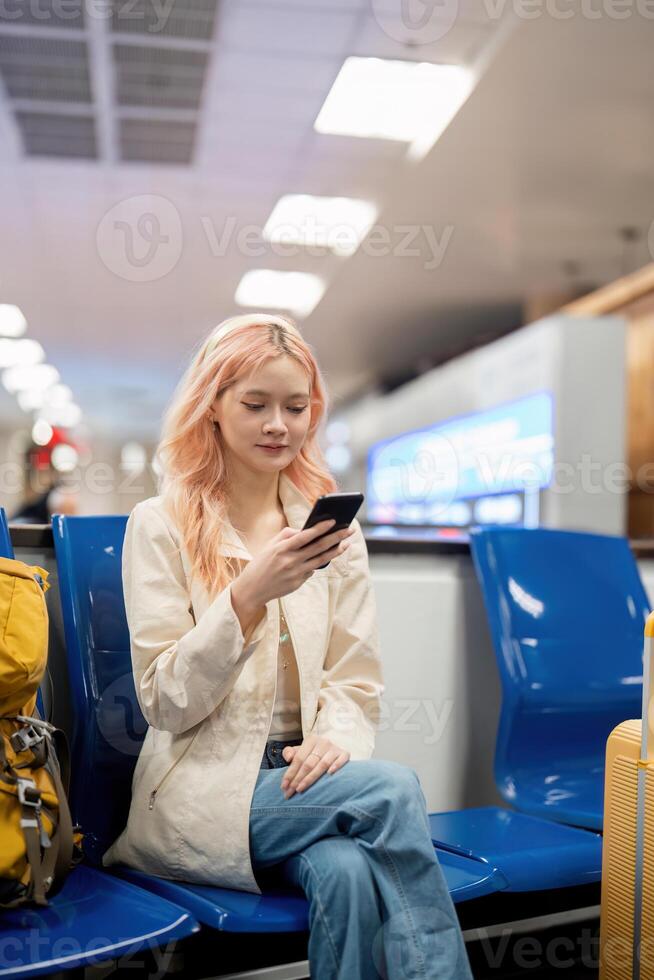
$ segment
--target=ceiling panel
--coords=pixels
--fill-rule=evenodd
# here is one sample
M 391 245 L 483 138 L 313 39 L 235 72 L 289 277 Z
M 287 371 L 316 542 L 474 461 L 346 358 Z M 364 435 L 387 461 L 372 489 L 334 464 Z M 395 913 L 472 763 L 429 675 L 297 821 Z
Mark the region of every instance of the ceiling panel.
M 42 101 L 89 103 L 92 97 L 88 65 L 87 46 L 85 42 L 54 38 L 32 37 L 9 34 L 0 36 L 0 74 L 8 95 L 13 99 L 30 99 Z
M 96 159 L 97 153 L 94 119 L 88 116 L 19 111 L 15 115 L 20 131 L 25 154 L 29 156 L 74 157 L 85 159 Z
M 212 66 L 211 87 L 218 93 L 226 92 L 301 91 L 305 93 L 319 93 L 324 99 L 344 61 L 341 52 L 330 57 L 318 58 L 299 55 L 291 57 L 278 53 L 235 51 L 220 49 Z
M 305 92 L 300 88 L 293 91 L 267 90 L 263 85 L 260 90 L 231 91 L 215 93 L 211 101 L 211 117 L 213 126 L 224 127 L 233 119 L 245 119 L 254 124 L 265 121 L 273 125 L 286 129 L 302 126 L 305 131 L 310 131 L 324 101 L 323 93 Z
M 385 20 L 371 15 L 365 18 L 353 44 L 351 53 L 360 56 L 372 56 L 392 59 L 454 64 L 467 63 L 476 57 L 489 36 L 491 29 L 486 22 L 457 19 L 450 28 L 443 27 L 442 37 L 439 31 L 427 33 L 425 37 L 437 39 L 425 42 L 420 39 L 420 32 L 416 38 L 414 32 L 405 28 L 397 10 L 397 3 L 394 13 Z
M 196 129 L 195 122 L 165 121 L 131 118 L 120 122 L 120 141 L 121 159 L 125 161 L 144 161 L 165 164 L 188 164 L 192 162 Z
M 83 0 L 68 0 L 64 3 L 59 0 L 41 0 L 37 3 L 32 0 L 11 0 L 11 2 L 0 5 L 0 25 L 7 25 L 13 28 L 28 26 L 54 28 L 63 28 L 67 30 L 79 30 L 85 27 L 85 12 Z
M 217 0 L 167 0 L 167 2 L 155 3 L 150 0 L 113 0 L 113 4 L 111 24 L 113 32 L 142 35 L 149 38 L 166 37 L 189 39 L 210 40 L 213 33 Z
M 116 74 L 116 101 L 118 105 L 131 106 L 151 106 L 175 109 L 183 108 L 196 109 L 200 103 L 208 57 L 207 51 L 167 48 L 160 48 L 153 46 L 126 44 L 113 44 L 113 51 Z
M 268 55 L 275 53 L 298 55 L 305 59 L 308 51 L 316 58 L 333 56 L 348 49 L 360 14 L 351 8 L 343 9 L 288 8 L 284 6 L 260 6 L 228 0 L 222 4 L 218 30 L 218 40 L 225 48 L 251 52 L 261 51 Z

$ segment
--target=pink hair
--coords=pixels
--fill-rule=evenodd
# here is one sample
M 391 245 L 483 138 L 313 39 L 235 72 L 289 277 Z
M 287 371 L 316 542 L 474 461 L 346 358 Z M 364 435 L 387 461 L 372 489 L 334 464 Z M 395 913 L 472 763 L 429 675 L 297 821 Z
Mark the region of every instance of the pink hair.
M 292 320 L 280 316 L 253 314 L 230 318 L 217 326 L 202 343 L 177 386 L 163 420 L 161 438 L 155 454 L 161 468 L 160 490 L 165 506 L 178 529 L 190 560 L 192 576 L 197 576 L 213 596 L 226 587 L 239 571 L 232 558 L 219 553 L 227 516 L 226 465 L 221 443 L 208 413 L 214 399 L 236 381 L 259 369 L 270 360 L 286 355 L 295 358 L 304 369 L 310 381 L 310 425 L 302 449 L 284 471 L 310 502 L 321 494 L 336 491 L 338 486 L 328 469 L 315 436 L 327 409 L 328 395 L 317 361 Z M 227 331 L 216 341 L 216 333 Z

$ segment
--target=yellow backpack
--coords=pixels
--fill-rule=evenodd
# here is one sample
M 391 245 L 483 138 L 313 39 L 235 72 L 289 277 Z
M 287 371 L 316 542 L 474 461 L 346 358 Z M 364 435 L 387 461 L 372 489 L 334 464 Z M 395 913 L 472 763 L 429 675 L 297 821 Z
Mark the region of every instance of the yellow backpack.
M 37 691 L 46 669 L 48 648 L 48 616 L 44 593 L 49 589 L 47 570 L 12 559 L 0 558 L 0 907 L 11 908 L 29 902 L 48 905 L 47 894 L 53 895 L 58 890 L 69 871 L 81 857 L 81 834 L 74 834 L 67 800 L 68 772 L 68 749 L 64 734 L 36 714 Z

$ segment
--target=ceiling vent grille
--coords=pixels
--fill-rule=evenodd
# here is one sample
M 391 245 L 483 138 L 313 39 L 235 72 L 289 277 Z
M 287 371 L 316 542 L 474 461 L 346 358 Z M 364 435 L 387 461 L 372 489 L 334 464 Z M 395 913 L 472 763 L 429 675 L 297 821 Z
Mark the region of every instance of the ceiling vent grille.
M 124 161 L 137 161 L 166 164 L 188 164 L 192 162 L 196 128 L 195 122 L 146 120 L 130 119 L 121 121 L 120 132 L 121 156 Z
M 206 68 L 208 55 L 203 51 L 173 49 L 134 45 L 115 44 L 113 48 L 117 74 L 116 97 L 119 106 L 152 106 L 177 109 L 194 109 L 199 106 Z
M 68 30 L 83 29 L 85 25 L 83 0 L 49 0 L 38 0 L 38 4 L 32 0 L 11 0 L 0 5 L 0 25 L 21 26 L 32 26 L 52 28 L 64 28 Z
M 29 156 L 42 156 L 92 159 L 97 158 L 97 151 L 94 121 L 92 117 L 86 116 L 21 111 L 16 112 L 16 118 L 24 145 L 25 153 Z
M 112 29 L 114 33 L 138 34 L 153 38 L 160 36 L 186 39 L 211 40 L 213 32 L 216 9 L 216 0 L 160 0 L 156 3 L 152 0 L 113 0 L 112 17 Z
M 0 70 L 8 95 L 14 99 L 29 99 L 43 101 L 91 103 L 91 90 L 87 57 L 87 47 L 84 42 L 44 38 L 35 38 L 20 36 L 0 36 Z

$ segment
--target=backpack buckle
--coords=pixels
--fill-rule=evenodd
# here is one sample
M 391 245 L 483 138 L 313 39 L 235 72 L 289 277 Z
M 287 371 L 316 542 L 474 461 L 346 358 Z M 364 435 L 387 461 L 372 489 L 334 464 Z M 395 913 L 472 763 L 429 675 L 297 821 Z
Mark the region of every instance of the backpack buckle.
M 36 785 L 34 780 L 22 777 L 17 778 L 17 793 L 19 802 L 24 806 L 32 807 L 39 810 L 41 806 L 41 792 Z
M 15 753 L 19 754 L 42 742 L 44 738 L 43 733 L 38 731 L 33 724 L 30 724 L 12 734 L 9 739 L 11 746 Z

